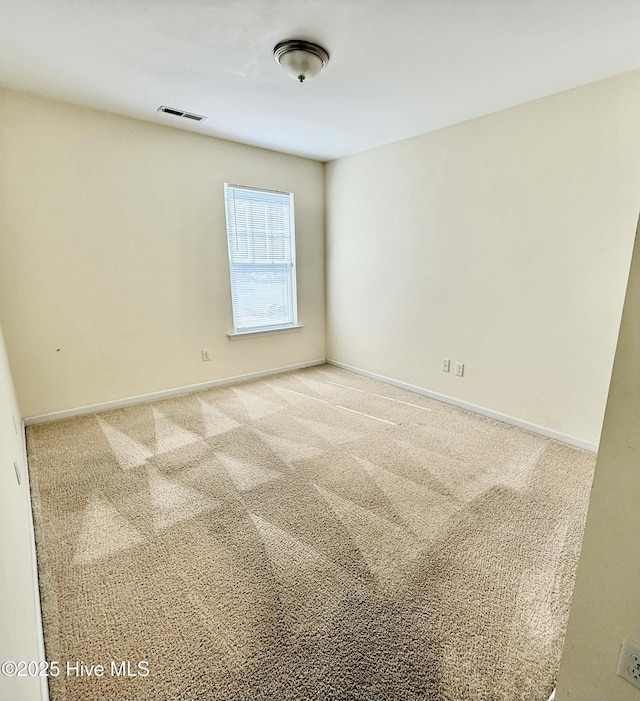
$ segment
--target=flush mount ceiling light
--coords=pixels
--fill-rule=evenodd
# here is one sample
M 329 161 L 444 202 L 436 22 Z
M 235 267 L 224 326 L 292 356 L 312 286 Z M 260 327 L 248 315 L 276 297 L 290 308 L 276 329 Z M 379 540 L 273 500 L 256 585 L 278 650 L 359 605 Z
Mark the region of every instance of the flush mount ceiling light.
M 274 48 L 273 54 L 275 59 L 292 78 L 302 82 L 319 74 L 329 61 L 329 54 L 322 46 L 303 40 L 289 40 L 278 43 Z

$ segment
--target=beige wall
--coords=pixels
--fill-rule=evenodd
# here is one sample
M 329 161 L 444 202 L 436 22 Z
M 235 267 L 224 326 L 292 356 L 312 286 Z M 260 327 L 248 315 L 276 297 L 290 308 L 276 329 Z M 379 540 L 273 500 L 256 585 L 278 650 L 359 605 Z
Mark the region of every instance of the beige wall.
M 322 163 L 307 160 L 3 90 L 0 94 L 0 312 L 22 412 L 26 417 L 325 358 L 324 297 L 324 190 Z M 305 327 L 301 332 L 231 341 L 225 336 L 232 328 L 223 192 L 224 182 L 295 192 L 299 320 Z M 200 350 L 209 347 L 214 360 L 202 363 Z
M 493 410 L 589 443 L 597 443 L 601 427 L 640 198 L 640 72 L 633 72 L 328 164 L 326 171 L 328 328 L 327 353 L 329 358 Z M 466 363 L 464 379 L 440 371 L 442 357 Z
M 579 565 L 558 683 L 557 701 L 628 701 L 640 699 L 640 691 L 615 674 L 622 640 L 626 638 L 640 645 L 640 550 L 638 540 L 640 529 L 640 237 L 636 235 L 636 242 L 615 359 Z
M 38 637 L 39 624 L 36 612 L 36 591 L 32 558 L 29 494 L 26 480 L 27 473 L 20 416 L 6 355 L 2 332 L 0 328 L 0 661 L 37 661 L 41 658 Z M 0 673 L 0 701 L 31 701 L 40 698 L 40 686 L 38 678 L 6 676 Z M 16 478 L 14 461 L 18 466 L 21 477 L 21 485 Z

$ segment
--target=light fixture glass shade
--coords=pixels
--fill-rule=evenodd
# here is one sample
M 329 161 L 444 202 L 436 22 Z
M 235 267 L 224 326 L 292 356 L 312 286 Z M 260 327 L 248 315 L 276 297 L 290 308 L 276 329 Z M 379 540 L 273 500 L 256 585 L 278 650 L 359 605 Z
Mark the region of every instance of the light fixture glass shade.
M 274 58 L 291 77 L 301 82 L 318 75 L 328 62 L 329 54 L 323 47 L 303 40 L 289 40 L 278 44 L 274 49 Z

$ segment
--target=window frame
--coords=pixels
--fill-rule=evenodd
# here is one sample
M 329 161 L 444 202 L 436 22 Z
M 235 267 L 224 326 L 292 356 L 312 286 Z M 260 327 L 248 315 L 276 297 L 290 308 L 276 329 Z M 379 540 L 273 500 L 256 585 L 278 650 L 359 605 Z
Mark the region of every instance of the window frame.
M 233 332 L 227 335 L 232 340 L 239 338 L 257 335 L 264 335 L 294 331 L 304 327 L 298 323 L 296 246 L 295 233 L 295 213 L 294 194 L 289 192 L 229 183 L 224 183 L 225 224 L 229 270 L 229 278 Z M 288 278 L 290 287 L 287 291 L 289 295 L 291 306 L 291 320 L 284 323 L 267 324 L 263 323 L 249 326 L 238 326 L 239 315 L 234 304 L 234 267 L 239 266 L 238 262 L 232 260 L 232 246 L 237 236 L 237 221 L 235 215 L 235 208 L 232 216 L 228 204 L 230 192 L 244 191 L 261 195 L 273 195 L 284 196 L 288 198 L 288 234 L 289 260 L 283 264 L 288 265 L 290 272 Z M 256 237 L 252 231 L 250 237 L 247 242 L 249 246 L 255 245 Z M 254 262 L 243 263 L 244 267 L 252 265 L 264 267 L 265 263 L 258 263 Z M 271 244 L 268 237 L 264 244 Z M 269 232 L 267 227 L 264 232 Z

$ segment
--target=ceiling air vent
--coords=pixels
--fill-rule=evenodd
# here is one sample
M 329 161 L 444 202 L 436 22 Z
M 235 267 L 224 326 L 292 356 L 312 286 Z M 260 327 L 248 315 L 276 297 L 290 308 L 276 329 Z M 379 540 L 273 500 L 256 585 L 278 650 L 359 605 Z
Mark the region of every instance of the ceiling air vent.
M 202 121 L 206 119 L 206 116 L 199 115 L 192 113 L 187 112 L 166 106 L 162 105 L 158 109 L 158 111 L 162 112 L 176 116 L 181 117 L 195 121 Z

